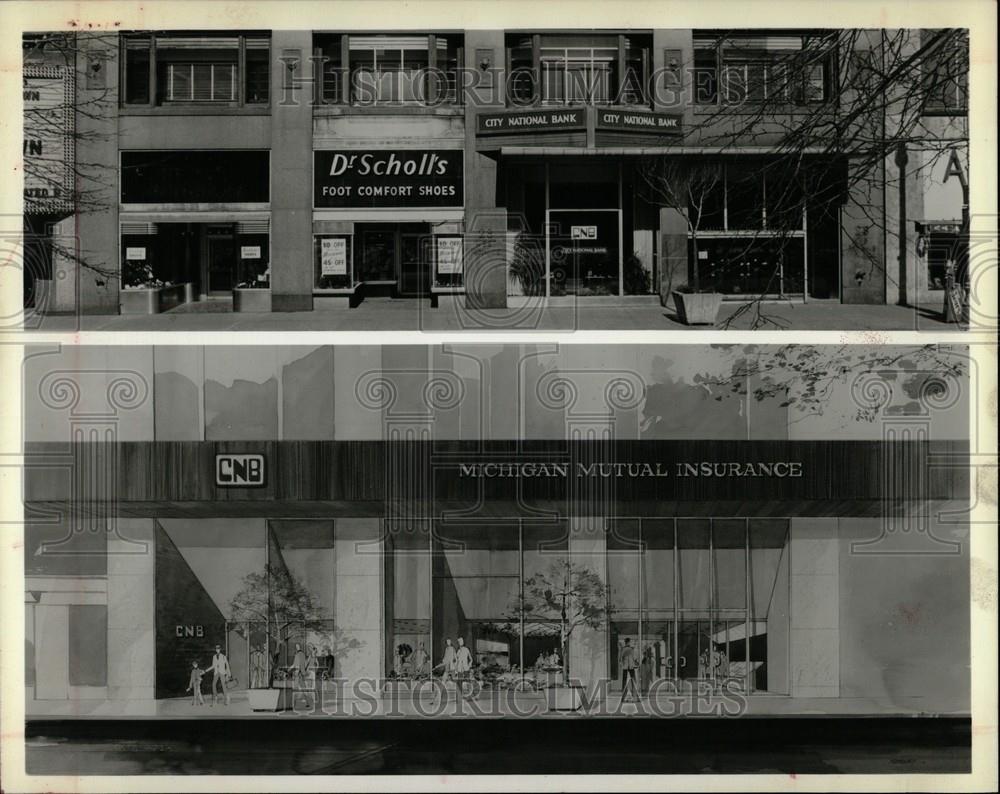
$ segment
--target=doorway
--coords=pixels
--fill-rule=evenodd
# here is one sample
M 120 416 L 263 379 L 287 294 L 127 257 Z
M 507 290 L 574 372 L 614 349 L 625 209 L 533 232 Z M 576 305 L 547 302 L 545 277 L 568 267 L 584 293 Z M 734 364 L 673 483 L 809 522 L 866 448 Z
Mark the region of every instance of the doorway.
M 547 210 L 546 216 L 548 296 L 572 295 L 579 296 L 602 295 L 620 295 L 622 291 L 622 278 L 621 211 L 617 209 L 575 209 L 571 210 Z
M 237 255 L 235 230 L 231 224 L 223 225 L 208 225 L 205 229 L 204 243 L 205 247 L 204 269 L 202 281 L 206 295 L 213 296 L 231 295 L 234 286 Z
M 356 253 L 356 272 L 360 281 L 365 283 L 367 293 L 376 295 L 381 293 L 394 297 L 418 297 L 428 294 L 429 289 L 431 229 L 429 224 L 415 223 L 411 224 L 358 224 L 355 237 L 359 242 Z

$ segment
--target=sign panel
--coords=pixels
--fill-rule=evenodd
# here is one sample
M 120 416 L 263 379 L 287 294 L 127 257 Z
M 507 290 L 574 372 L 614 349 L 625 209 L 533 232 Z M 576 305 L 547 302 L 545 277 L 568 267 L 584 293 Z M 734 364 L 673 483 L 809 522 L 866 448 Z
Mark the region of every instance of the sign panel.
M 464 265 L 463 258 L 463 237 L 439 237 L 435 239 L 437 245 L 436 260 L 438 273 L 443 275 L 462 274 Z
M 240 255 L 242 259 L 261 259 L 261 246 L 241 246 L 240 251 Z
M 581 225 L 573 225 L 571 228 L 571 239 L 596 240 L 598 235 L 597 230 L 597 226 L 593 225 L 589 225 L 585 226 Z
M 320 150 L 314 152 L 314 206 L 320 208 L 357 208 L 462 207 L 464 203 L 464 152 L 460 150 L 395 149 L 391 150 Z
M 73 212 L 74 163 L 74 148 L 73 75 L 64 67 L 33 64 L 25 64 L 23 80 L 23 116 L 24 204 L 26 213 L 48 213 Z
M 265 467 L 263 454 L 216 454 L 215 459 L 215 466 L 216 486 L 221 487 L 263 487 L 265 483 Z
M 146 259 L 146 247 L 126 247 L 126 260 L 133 261 L 142 261 Z
M 596 129 L 602 129 L 638 133 L 678 135 L 682 134 L 681 122 L 683 117 L 678 114 L 657 113 L 644 111 L 599 109 L 597 112 Z
M 960 224 L 962 219 L 962 210 L 967 182 L 968 166 L 968 147 L 961 146 L 947 151 L 925 150 L 915 153 L 921 162 L 918 166 L 923 185 L 923 220 L 936 222 L 951 221 Z
M 551 131 L 586 130 L 585 113 L 583 108 L 563 108 L 555 110 L 530 110 L 502 113 L 480 113 L 477 118 L 477 134 L 482 135 L 513 133 L 527 133 Z
M 321 260 L 321 276 L 330 276 L 347 275 L 347 240 L 343 237 L 325 237 L 320 240 Z

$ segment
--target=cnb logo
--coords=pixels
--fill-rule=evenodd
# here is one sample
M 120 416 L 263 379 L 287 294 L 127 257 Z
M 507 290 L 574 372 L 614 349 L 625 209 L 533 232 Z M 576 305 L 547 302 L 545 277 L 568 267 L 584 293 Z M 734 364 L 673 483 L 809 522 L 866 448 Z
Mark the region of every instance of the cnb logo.
M 263 454 L 217 454 L 215 470 L 216 474 L 216 485 L 220 487 L 260 487 L 265 485 L 265 467 Z
M 573 225 L 571 228 L 571 239 L 575 240 L 579 239 L 586 240 L 597 240 L 597 226 L 591 225 L 584 226 L 578 225 Z

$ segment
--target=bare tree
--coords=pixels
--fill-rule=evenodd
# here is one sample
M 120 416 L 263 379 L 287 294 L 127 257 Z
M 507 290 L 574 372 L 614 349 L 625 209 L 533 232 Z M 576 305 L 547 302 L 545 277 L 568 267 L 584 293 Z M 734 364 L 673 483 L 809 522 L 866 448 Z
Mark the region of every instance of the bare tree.
M 113 52 L 118 46 L 118 32 L 90 31 L 84 32 L 58 31 L 23 34 L 22 43 L 25 99 L 41 80 L 59 77 L 69 85 L 62 97 L 54 100 L 51 96 L 36 109 L 25 103 L 24 114 L 25 139 L 22 163 L 25 183 L 36 187 L 26 191 L 24 202 L 26 242 L 47 245 L 44 258 L 49 261 L 56 257 L 93 272 L 99 283 L 120 278 L 117 263 L 98 262 L 60 236 L 48 236 L 38 229 L 37 218 L 50 225 L 57 218 L 105 212 L 118 204 L 114 165 L 90 161 L 85 153 L 110 138 L 105 126 L 116 116 L 116 97 L 108 87 L 81 89 L 77 82 L 86 69 L 105 69 L 104 59 L 91 59 L 95 52 Z M 38 156 L 42 141 L 63 146 L 65 157 L 56 159 Z
M 800 229 L 804 198 L 811 206 L 843 205 L 848 196 L 855 221 L 841 229 L 855 258 L 867 262 L 857 276 L 865 279 L 882 266 L 881 252 L 869 239 L 874 232 L 906 245 L 902 225 L 886 221 L 881 191 L 898 190 L 905 181 L 925 172 L 939 158 L 947 157 L 955 140 L 968 141 L 964 123 L 954 128 L 947 144 L 938 144 L 930 161 L 910 161 L 907 146 L 935 147 L 935 133 L 928 124 L 928 111 L 946 112 L 964 107 L 969 63 L 968 30 L 849 30 L 803 35 L 801 48 L 774 52 L 761 59 L 759 53 L 743 53 L 745 60 L 727 58 L 727 54 L 741 55 L 736 30 L 713 31 L 710 43 L 702 40 L 701 59 L 689 64 L 698 114 L 685 139 L 722 157 L 736 153 L 740 147 L 754 147 L 768 153 L 754 161 L 754 169 L 778 189 L 768 191 L 766 232 L 740 235 L 739 256 L 772 251 Z M 662 179 L 676 168 L 645 161 L 640 167 L 640 179 L 667 205 L 697 215 L 695 203 L 678 206 L 676 191 Z M 768 314 L 761 294 L 750 298 L 725 324 L 749 314 L 751 328 L 779 324 Z M 774 278 L 763 278 L 764 284 L 774 284 L 781 262 L 773 261 Z M 905 295 L 905 284 L 895 285 Z

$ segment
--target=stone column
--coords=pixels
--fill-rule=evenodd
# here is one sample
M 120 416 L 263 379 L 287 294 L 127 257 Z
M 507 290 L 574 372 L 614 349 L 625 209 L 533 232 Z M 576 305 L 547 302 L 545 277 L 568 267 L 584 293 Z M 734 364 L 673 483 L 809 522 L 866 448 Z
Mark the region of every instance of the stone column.
M 791 697 L 838 697 L 840 693 L 839 578 L 839 550 L 838 521 L 834 518 L 792 518 L 790 525 L 790 622 L 789 677 Z
M 271 180 L 271 282 L 273 312 L 310 311 L 313 307 L 312 199 L 313 103 L 314 95 L 312 51 L 312 35 L 310 31 L 284 31 L 274 30 L 271 41 L 272 63 L 271 86 L 272 128 L 270 160 Z

